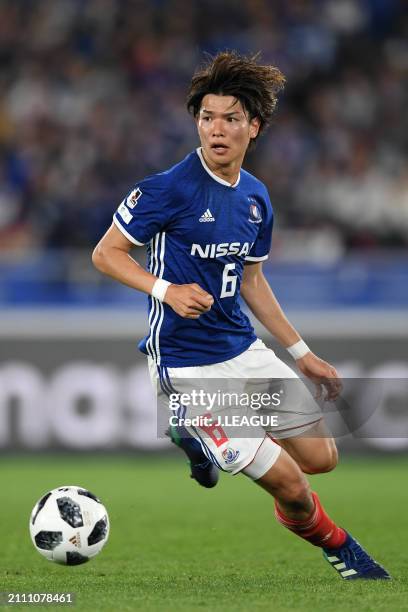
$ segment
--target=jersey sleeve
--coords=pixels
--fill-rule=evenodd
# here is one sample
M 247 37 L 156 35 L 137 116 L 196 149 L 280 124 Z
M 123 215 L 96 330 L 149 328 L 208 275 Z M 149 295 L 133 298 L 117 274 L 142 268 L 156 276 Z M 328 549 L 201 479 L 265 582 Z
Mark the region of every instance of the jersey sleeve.
M 267 192 L 265 188 L 265 194 L 262 200 L 263 205 L 261 209 L 262 211 L 262 217 L 258 234 L 256 240 L 247 256 L 245 257 L 245 261 L 252 262 L 258 262 L 265 261 L 268 257 L 271 248 L 273 223 L 273 209 Z
M 171 217 L 170 208 L 170 190 L 167 181 L 163 180 L 163 175 L 156 175 L 143 180 L 137 184 L 121 203 L 113 216 L 113 221 L 115 225 L 133 244 L 141 246 L 148 242 L 167 225 Z

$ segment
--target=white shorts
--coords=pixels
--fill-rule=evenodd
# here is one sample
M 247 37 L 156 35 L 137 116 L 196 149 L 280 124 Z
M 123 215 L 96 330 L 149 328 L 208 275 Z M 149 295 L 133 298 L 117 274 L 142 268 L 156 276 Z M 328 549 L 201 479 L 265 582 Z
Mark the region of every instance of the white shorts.
M 321 411 L 307 388 L 294 371 L 277 357 L 259 338 L 247 350 L 236 357 L 227 361 L 210 365 L 175 368 L 158 367 L 149 356 L 148 360 L 150 376 L 157 393 L 159 407 L 161 401 L 167 414 L 172 415 L 169 399 L 172 393 L 182 394 L 191 393 L 191 388 L 203 387 L 207 389 L 219 387 L 239 392 L 240 402 L 243 397 L 252 397 L 264 395 L 279 400 L 275 405 L 250 407 L 243 410 L 241 405 L 239 414 L 251 418 L 251 427 L 238 429 L 229 423 L 236 411 L 230 406 L 214 404 L 211 408 L 212 425 L 205 421 L 197 423 L 198 417 L 209 415 L 203 407 L 183 404 L 181 409 L 173 412 L 191 436 L 199 441 L 206 456 L 222 470 L 234 474 L 242 471 L 254 479 L 258 479 L 269 470 L 278 458 L 281 448 L 273 439 L 283 439 L 300 435 L 322 419 Z M 175 425 L 178 419 L 173 418 L 170 422 Z

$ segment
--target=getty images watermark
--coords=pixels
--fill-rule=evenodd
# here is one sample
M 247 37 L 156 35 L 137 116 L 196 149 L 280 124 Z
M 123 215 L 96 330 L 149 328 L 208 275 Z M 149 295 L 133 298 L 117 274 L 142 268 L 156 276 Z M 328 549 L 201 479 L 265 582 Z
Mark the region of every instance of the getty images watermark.
M 269 410 L 279 407 L 284 393 L 283 389 L 272 393 L 264 392 L 260 393 L 234 392 L 217 390 L 213 392 L 209 392 L 202 389 L 193 389 L 188 392 L 168 394 L 168 406 L 173 413 L 169 420 L 170 425 L 179 425 L 198 427 L 207 427 L 212 426 L 225 427 L 230 426 L 235 427 L 250 426 L 279 427 L 279 418 L 277 414 L 272 414 Z M 198 408 L 207 412 L 186 417 L 186 412 L 192 409 L 194 413 Z M 250 411 L 259 411 L 267 409 L 267 412 L 251 415 Z M 238 415 L 225 410 L 232 408 L 239 411 Z M 215 409 L 219 414 L 212 414 Z
M 196 427 L 198 433 L 207 432 L 217 426 L 224 429 L 229 438 L 259 438 L 265 433 L 271 433 L 273 437 L 288 437 L 288 432 L 292 431 L 304 437 L 349 437 L 365 439 L 372 445 L 375 439 L 380 440 L 383 448 L 391 447 L 406 450 L 408 446 L 408 376 L 397 378 L 343 378 L 341 392 L 333 399 L 328 396 L 329 380 L 326 385 L 317 387 L 307 379 L 303 380 L 296 377 L 283 379 L 229 378 L 162 378 L 157 385 L 157 437 L 166 437 L 169 426 L 184 424 L 189 431 Z M 325 425 L 317 429 L 311 425 L 323 420 Z

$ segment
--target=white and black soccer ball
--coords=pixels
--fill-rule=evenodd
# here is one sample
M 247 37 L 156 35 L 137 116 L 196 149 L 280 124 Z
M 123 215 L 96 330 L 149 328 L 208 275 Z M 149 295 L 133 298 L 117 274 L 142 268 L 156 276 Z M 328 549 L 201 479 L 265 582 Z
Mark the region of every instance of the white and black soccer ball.
M 36 503 L 31 514 L 29 527 L 32 541 L 37 551 L 49 560 L 68 565 L 78 565 L 84 563 L 100 552 L 107 541 L 109 534 L 109 520 L 107 510 L 97 497 L 87 490 L 78 486 L 62 486 L 47 493 Z

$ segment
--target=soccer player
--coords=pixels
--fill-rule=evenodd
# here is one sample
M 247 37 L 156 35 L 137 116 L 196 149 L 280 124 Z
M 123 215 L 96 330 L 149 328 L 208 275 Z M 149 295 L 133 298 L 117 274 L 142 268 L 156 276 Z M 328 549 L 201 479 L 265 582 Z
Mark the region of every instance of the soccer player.
M 232 52 L 221 52 L 193 75 L 186 105 L 195 119 L 201 146 L 172 168 L 140 181 L 120 205 L 113 218 L 113 223 L 94 250 L 93 263 L 100 271 L 133 288 L 149 295 L 149 333 L 139 346 L 148 356 L 151 379 L 159 383 L 158 394 L 169 395 L 188 379 L 231 379 L 275 381 L 292 379 L 298 376 L 257 338 L 247 316 L 241 311 L 238 299 L 241 295 L 254 315 L 293 357 L 299 370 L 333 401 L 339 395 L 341 384 L 335 368 L 315 355 L 287 319 L 262 272 L 262 264 L 270 251 L 273 214 L 266 186 L 242 168 L 245 152 L 269 124 L 285 79 L 278 69 Z M 233 474 L 244 473 L 275 498 L 275 517 L 285 527 L 312 544 L 323 549 L 325 557 L 343 579 L 388 579 L 390 575 L 366 553 L 357 541 L 328 516 L 315 492 L 311 491 L 305 475 L 330 471 L 337 463 L 336 445 L 326 431 L 316 403 L 308 401 L 306 387 L 291 394 L 291 405 L 279 413 L 280 420 L 277 430 L 258 432 L 255 436 L 230 438 L 223 428 L 171 426 L 171 439 L 184 450 L 190 459 L 192 476 L 205 487 L 215 486 L 220 468 Z M 149 270 L 143 269 L 130 255 L 131 248 L 144 245 L 148 246 Z M 167 109 L 163 96 L 163 113 Z

